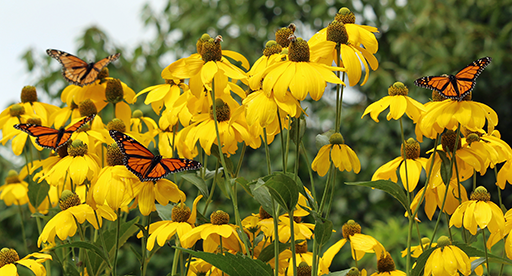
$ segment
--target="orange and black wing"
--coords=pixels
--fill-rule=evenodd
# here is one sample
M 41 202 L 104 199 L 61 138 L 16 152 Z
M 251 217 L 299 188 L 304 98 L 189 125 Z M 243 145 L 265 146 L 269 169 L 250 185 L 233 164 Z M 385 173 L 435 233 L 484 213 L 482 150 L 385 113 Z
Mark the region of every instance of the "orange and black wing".
M 142 181 L 156 181 L 164 177 L 170 173 L 200 168 L 201 164 L 193 160 L 183 159 L 163 158 L 159 155 L 155 155 L 144 146 L 131 137 L 115 130 L 110 130 L 109 132 L 111 136 L 116 142 L 124 155 L 124 165 Z
M 479 75 L 492 60 L 490 57 L 486 57 L 473 62 L 461 70 L 455 75 L 431 76 L 419 78 L 415 81 L 415 85 L 437 91 L 446 98 L 456 99 L 460 101 L 464 97 L 471 92 L 475 85 L 475 80 Z
M 52 57 L 59 61 L 63 67 L 62 72 L 63 77 L 69 82 L 76 85 L 81 86 L 87 85 L 93 83 L 97 78 L 102 69 L 106 66 L 111 62 L 116 60 L 120 55 L 119 53 L 107 57 L 95 63 L 88 63 L 77 57 L 73 55 L 66 52 L 53 49 L 48 49 L 47 54 Z
M 183 171 L 188 170 L 194 170 L 198 169 L 202 167 L 201 163 L 198 162 L 193 160 L 188 159 L 174 158 L 163 158 L 160 162 L 166 169 L 169 173 L 174 173 Z
M 476 83 L 476 79 L 480 74 L 489 64 L 493 60 L 489 57 L 485 57 L 473 62 L 458 72 L 455 76 L 458 91 L 460 96 L 458 97 L 461 99 L 471 92 L 474 87 Z
M 156 160 L 156 156 L 144 146 L 138 142 L 133 138 L 127 135 L 120 132 L 114 130 L 110 130 L 109 133 L 111 137 L 115 140 L 118 146 L 122 152 L 124 156 L 123 162 L 126 167 L 142 181 L 157 180 L 165 176 L 165 169 L 161 175 L 157 173 L 152 175 L 156 179 L 148 179 L 147 175 L 152 171 L 158 161 Z
M 450 76 L 429 76 L 423 77 L 418 79 L 414 82 L 416 86 L 427 88 L 438 92 L 446 97 L 451 98 L 457 98 L 458 94 L 454 87 L 452 82 Z
M 39 146 L 55 150 L 57 149 L 57 143 L 59 139 L 59 135 L 61 131 L 51 128 L 43 126 L 32 124 L 16 124 L 13 128 L 23 131 L 32 136 L 36 137 L 36 142 Z M 62 133 L 64 130 L 62 129 Z
M 71 136 L 75 131 L 94 118 L 95 114 L 84 118 L 65 129 L 61 128 L 58 130 L 51 128 L 43 126 L 31 124 L 18 124 L 14 125 L 15 128 L 23 131 L 27 133 L 32 136 L 36 137 L 36 143 L 42 147 L 51 149 L 56 150 L 62 146 L 67 143 Z

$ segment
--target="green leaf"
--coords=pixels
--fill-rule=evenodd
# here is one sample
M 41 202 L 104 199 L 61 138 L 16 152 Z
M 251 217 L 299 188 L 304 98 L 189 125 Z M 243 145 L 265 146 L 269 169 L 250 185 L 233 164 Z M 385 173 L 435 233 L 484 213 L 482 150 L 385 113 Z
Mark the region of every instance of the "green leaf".
M 469 256 L 472 257 L 484 257 L 485 259 L 485 252 L 481 250 L 467 245 L 463 243 L 453 243 L 453 245 L 457 246 Z M 512 265 L 512 260 L 508 259 L 509 258 L 504 258 L 494 255 L 490 253 L 487 253 L 488 259 L 489 257 L 489 262 L 497 263 L 501 264 Z
M 29 198 L 29 200 L 32 205 L 33 206 L 37 208 L 47 197 L 48 196 L 48 192 L 50 188 L 49 183 L 48 185 L 46 181 L 40 182 L 42 183 L 37 183 L 30 181 L 28 187 L 28 192 L 27 194 Z
M 445 185 L 448 185 L 450 181 L 452 173 L 451 172 L 450 164 L 451 162 L 449 158 L 447 157 L 446 153 L 442 151 L 436 150 L 436 152 L 440 157 L 442 161 L 441 164 L 440 173 L 441 171 L 441 177 Z
M 344 184 L 349 185 L 365 186 L 374 188 L 379 189 L 386 192 L 397 199 L 403 206 L 406 210 L 410 208 L 407 205 L 407 198 L 403 188 L 401 187 L 397 184 L 389 180 L 376 180 L 378 181 L 360 182 L 347 182 Z
M 210 197 L 209 196 L 209 192 L 208 187 L 205 181 L 199 177 L 195 174 L 191 173 L 187 173 L 189 174 L 182 174 L 181 177 L 191 183 L 198 188 L 202 195 L 206 198 Z
M 326 276 L 344 276 L 348 274 L 351 270 L 355 270 L 357 268 L 349 268 L 351 269 L 346 269 L 341 271 L 333 272 L 329 272 L 331 273 L 326 274 Z
M 101 248 L 93 244 L 93 243 L 81 241 L 74 241 L 72 242 L 56 246 L 51 249 L 52 250 L 56 250 L 62 248 L 82 248 L 94 253 L 98 256 L 102 258 L 103 260 L 108 262 L 109 260 L 108 258 L 101 249 Z
M 173 210 L 174 205 L 172 204 L 168 204 L 165 206 L 164 206 L 160 204 L 155 204 L 156 210 L 159 216 L 162 220 L 171 220 L 172 208 Z
M 272 201 L 272 197 L 268 189 L 264 184 L 265 184 L 264 178 L 259 178 L 259 179 L 252 181 L 249 183 L 249 187 L 253 195 L 253 196 L 267 213 L 271 214 L 275 213 L 273 212 Z
M 295 180 L 281 173 L 272 175 L 270 179 L 267 181 L 265 183 L 273 199 L 287 211 L 285 212 L 289 212 L 294 209 L 298 201 L 298 197 L 299 193 Z
M 252 197 L 253 197 L 253 195 L 249 185 L 249 183 L 246 179 L 242 177 L 239 177 L 233 180 L 238 184 Z
M 183 251 L 200 258 L 211 264 L 221 270 L 225 273 L 231 276 L 272 276 L 272 270 L 270 266 L 260 260 L 256 260 L 242 255 L 234 255 L 230 253 L 226 252 L 224 255 L 220 254 L 216 254 L 205 252 L 200 252 L 182 248 L 175 248 Z
M 332 234 L 333 225 L 331 221 L 325 219 L 320 217 L 315 217 L 315 219 L 314 238 L 316 241 L 320 246 L 320 248 L 329 241 L 330 238 Z
M 257 259 L 265 263 L 266 263 L 271 260 L 275 257 L 274 250 L 274 245 L 275 244 L 271 243 L 261 251 Z M 279 243 L 279 254 L 283 251 L 289 248 L 290 248 L 290 243 Z
M 425 251 L 417 258 L 415 267 L 413 269 L 410 275 L 413 276 L 419 276 L 423 274 L 422 272 L 423 272 L 426 262 L 431 254 L 436 248 L 431 248 Z

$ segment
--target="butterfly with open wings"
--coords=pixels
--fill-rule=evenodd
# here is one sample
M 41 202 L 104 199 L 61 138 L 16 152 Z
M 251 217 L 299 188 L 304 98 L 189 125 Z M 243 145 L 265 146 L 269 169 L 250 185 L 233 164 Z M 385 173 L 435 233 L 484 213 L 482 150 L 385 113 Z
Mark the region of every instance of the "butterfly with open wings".
M 460 101 L 471 92 L 475 85 L 476 79 L 480 74 L 489 64 L 493 60 L 489 57 L 484 57 L 471 63 L 454 75 L 430 76 L 419 78 L 414 83 L 415 85 L 437 91 L 444 97 Z
M 36 143 L 42 147 L 51 149 L 56 150 L 66 144 L 71 137 L 74 132 L 90 121 L 95 117 L 95 113 L 89 116 L 82 119 L 71 125 L 66 128 L 62 127 L 58 129 L 42 126 L 34 124 L 18 124 L 14 125 L 14 128 L 25 132 L 32 136 L 36 137 Z
M 109 132 L 110 136 L 114 139 L 124 156 L 123 162 L 125 166 L 143 182 L 146 181 L 156 181 L 164 177 L 170 173 L 174 173 L 189 170 L 195 170 L 200 168 L 203 166 L 198 162 L 193 160 L 177 158 L 164 158 L 160 155 L 155 155 L 144 146 L 131 137 L 118 131 L 110 130 Z
M 100 60 L 100 61 L 88 63 L 77 57 L 73 55 L 63 51 L 52 49 L 47 49 L 47 54 L 60 62 L 62 66 L 62 74 L 65 79 L 69 82 L 75 85 L 82 87 L 89 84 L 94 83 L 98 77 L 98 75 L 104 67 L 105 67 L 110 63 L 118 59 L 120 55 L 120 53 L 112 55 Z

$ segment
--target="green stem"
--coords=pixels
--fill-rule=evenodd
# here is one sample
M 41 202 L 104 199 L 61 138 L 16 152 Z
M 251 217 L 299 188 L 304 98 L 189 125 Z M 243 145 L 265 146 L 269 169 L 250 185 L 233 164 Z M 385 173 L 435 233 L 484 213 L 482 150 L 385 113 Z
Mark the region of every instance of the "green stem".
M 309 177 L 310 177 L 311 186 L 311 190 L 312 196 L 315 201 L 317 200 L 316 193 L 316 188 L 314 182 L 314 177 L 312 171 L 311 166 L 307 165 Z M 303 141 L 300 142 L 301 145 L 300 145 L 302 149 L 302 154 L 306 162 L 304 163 L 306 164 L 310 164 L 309 159 L 306 148 L 305 147 Z M 315 204 L 310 207 L 315 208 L 316 206 L 316 204 Z
M 452 170 L 454 163 L 456 159 L 456 151 L 458 147 L 458 142 L 460 135 L 460 124 L 457 129 L 454 148 L 453 147 L 453 152 L 451 157 L 449 170 L 450 174 L 450 180 L 451 178 Z M 446 201 L 448 190 L 450 184 L 448 183 L 447 182 L 446 186 L 443 200 L 440 212 L 444 212 L 444 208 Z M 435 227 L 432 236 L 430 246 L 434 240 L 437 230 L 439 226 L 440 220 L 442 216 L 440 214 L 437 219 Z
M 294 173 L 295 171 L 295 177 L 297 181 L 298 177 L 300 161 L 300 146 L 301 144 L 299 140 L 300 138 L 300 118 L 301 117 L 297 118 L 297 122 L 296 137 L 295 144 L 296 142 L 296 153 L 295 168 Z
M 325 214 L 325 219 L 329 219 L 328 218 L 331 210 L 332 202 L 336 185 L 337 173 L 338 170 L 333 166 L 331 166 L 333 173 L 330 186 L 331 186 L 329 199 L 327 207 Z
M 267 138 L 266 128 L 263 128 L 263 141 L 265 145 L 266 160 L 267 166 L 267 171 L 269 175 L 272 173 L 271 165 L 270 154 L 268 145 Z
M 203 216 L 205 215 L 208 207 L 212 200 L 216 186 L 217 186 L 217 177 L 219 169 L 219 163 L 217 160 L 216 165 L 216 167 L 213 180 L 212 183 L 212 187 L 208 198 L 206 201 L 205 206 L 203 210 Z
M 179 258 L 181 254 L 181 250 L 175 249 L 174 255 L 173 258 L 173 262 L 172 266 L 171 275 L 175 275 L 177 274 L 178 262 Z M 175 243 L 176 247 L 180 247 L 180 245 L 179 238 L 177 234 L 175 234 Z
M 481 234 L 482 232 L 484 247 L 485 256 L 487 267 L 487 271 L 488 275 L 491 275 L 490 270 L 490 265 L 489 261 L 487 245 L 486 244 L 487 242 L 485 233 L 485 229 L 482 229 Z
M 279 112 L 277 112 L 278 119 L 280 130 L 281 149 L 282 156 L 282 160 L 283 172 L 286 173 L 286 169 L 287 165 L 286 161 L 286 155 L 287 157 L 285 150 L 287 148 L 284 140 L 284 130 L 282 125 L 281 118 Z
M 239 161 L 236 168 L 234 175 L 235 178 L 238 177 L 239 171 L 240 173 L 241 166 L 243 162 L 244 157 L 247 146 L 245 142 L 243 142 L 243 146 L 241 151 Z
M 323 192 L 322 197 L 319 208 L 319 215 L 322 216 L 324 209 L 323 211 L 326 201 L 327 194 L 329 190 L 332 176 L 332 172 L 334 169 L 334 164 L 331 164 L 330 167 L 327 178 L 325 187 Z
M 151 219 L 150 215 L 146 216 L 144 216 L 144 218 L 146 222 L 145 229 L 147 230 L 143 231 L 143 236 L 141 240 L 142 246 L 142 258 L 141 269 L 141 275 L 144 276 L 146 275 L 148 261 L 150 260 L 146 260 L 147 252 L 147 248 L 146 250 L 147 245 L 147 241 L 149 230 L 150 223 Z
M 21 206 L 18 200 L 17 204 L 20 217 L 20 222 L 22 233 L 23 242 L 24 246 L 25 249 L 27 254 L 29 253 L 29 250 L 27 242 L 26 234 L 24 224 L 24 213 Z
M 318 260 L 317 262 L 318 256 L 318 247 L 319 247 L 317 243 L 317 239 L 315 237 L 313 240 L 313 255 L 312 259 L 313 261 L 311 275 L 313 276 L 317 276 L 318 274 Z
M 120 232 L 121 216 L 121 210 L 119 207 L 116 211 L 117 218 L 116 222 L 116 231 L 115 250 L 114 255 L 113 266 L 112 275 L 115 276 L 117 275 L 117 265 L 119 246 Z
M 289 211 L 290 229 L 290 246 L 292 253 L 292 259 L 293 271 L 293 275 L 297 275 L 297 269 L 296 252 L 295 243 L 294 224 L 294 220 L 293 213 L 294 215 L 294 211 L 293 209 Z
M 272 205 L 274 212 L 273 216 L 274 240 L 274 259 L 275 263 L 274 270 L 274 274 L 275 276 L 279 276 L 279 237 L 278 233 L 279 217 L 279 206 L 280 205 L 276 204 L 275 200 L 272 200 Z

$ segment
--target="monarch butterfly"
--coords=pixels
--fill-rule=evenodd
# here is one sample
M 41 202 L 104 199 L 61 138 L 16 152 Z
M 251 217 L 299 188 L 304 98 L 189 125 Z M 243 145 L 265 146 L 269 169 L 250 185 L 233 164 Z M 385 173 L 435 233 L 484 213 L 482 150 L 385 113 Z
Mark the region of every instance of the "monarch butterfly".
M 476 79 L 485 68 L 492 60 L 490 57 L 484 57 L 471 63 L 461 70 L 455 75 L 429 76 L 420 78 L 413 83 L 418 86 L 434 90 L 438 92 L 444 97 L 461 101 L 465 96 L 471 92 L 475 85 Z
M 51 49 L 47 49 L 47 54 L 60 62 L 62 66 L 62 74 L 65 79 L 69 82 L 78 86 L 82 87 L 89 84 L 93 83 L 97 78 L 102 69 L 110 63 L 118 59 L 121 53 L 114 54 L 107 57 L 95 63 L 94 62 L 88 63 L 77 57 L 71 54 L 59 50 Z
M 155 155 L 144 146 L 131 137 L 115 130 L 110 130 L 109 132 L 110 136 L 114 139 L 124 156 L 123 161 L 125 166 L 143 182 L 146 181 L 155 181 L 160 179 L 171 173 L 179 172 L 187 170 L 193 170 L 201 168 L 203 166 L 198 162 L 193 160 L 176 158 L 164 158 L 160 155 Z
M 66 144 L 71 137 L 74 132 L 90 121 L 96 116 L 93 114 L 80 120 L 67 128 L 62 127 L 57 130 L 53 128 L 32 124 L 18 124 L 14 125 L 14 128 L 25 132 L 32 136 L 36 137 L 36 143 L 42 147 L 51 149 L 56 150 Z

